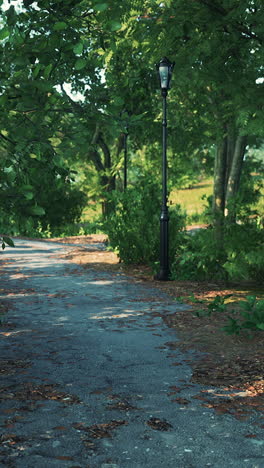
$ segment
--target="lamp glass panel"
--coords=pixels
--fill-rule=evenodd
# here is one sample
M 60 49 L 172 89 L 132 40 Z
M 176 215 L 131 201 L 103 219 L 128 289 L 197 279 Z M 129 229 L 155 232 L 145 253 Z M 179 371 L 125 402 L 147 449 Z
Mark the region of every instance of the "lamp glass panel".
M 161 88 L 163 88 L 167 89 L 168 87 L 168 67 L 166 66 L 161 66 L 160 68 L 159 66 L 159 71 L 161 84 Z

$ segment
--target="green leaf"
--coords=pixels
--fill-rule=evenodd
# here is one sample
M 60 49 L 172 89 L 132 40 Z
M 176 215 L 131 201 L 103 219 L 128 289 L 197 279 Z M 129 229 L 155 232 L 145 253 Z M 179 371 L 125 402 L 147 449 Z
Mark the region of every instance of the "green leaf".
M 2 105 L 6 103 L 7 101 L 7 96 L 3 94 L 3 95 L 0 96 L 0 105 Z
M 256 303 L 256 308 L 257 310 L 263 312 L 264 314 L 264 300 L 261 300 Z
M 49 65 L 45 67 L 44 73 L 43 75 L 46 79 L 50 77 L 49 76 L 52 70 L 53 66 L 54 65 L 50 64 Z
M 256 301 L 256 296 L 246 296 L 246 298 L 251 307 L 253 307 Z
M 35 87 L 41 91 L 45 92 L 46 91 L 52 91 L 53 89 L 53 83 L 49 82 L 51 81 L 43 80 L 36 80 L 38 81 L 34 81 L 33 84 Z
M 117 96 L 117 98 L 116 96 L 113 102 L 114 105 L 121 106 L 124 104 L 124 99 L 121 97 Z
M 53 27 L 54 32 L 55 31 L 59 31 L 63 30 L 67 28 L 67 24 L 64 22 L 56 22 Z
M 23 185 L 21 188 L 21 189 L 23 192 L 30 191 L 33 189 L 33 186 L 28 184 L 27 185 Z
M 20 66 L 24 66 L 29 64 L 29 61 L 27 57 L 23 56 L 17 56 L 14 60 L 14 64 Z
M 258 329 L 263 330 L 264 330 L 264 323 L 261 323 L 256 325 Z
M 5 243 L 12 247 L 15 247 L 14 243 L 12 239 L 6 236 L 3 236 L 3 239 L 4 243 Z
M 9 36 L 9 32 L 8 28 L 4 28 L 0 30 L 0 40 L 4 40 L 5 38 Z
M 136 122 L 142 120 L 146 113 L 145 111 L 144 113 L 132 116 L 131 119 L 132 122 Z
M 121 29 L 122 26 L 120 22 L 116 21 L 110 21 L 109 26 L 110 24 L 110 30 L 113 32 L 118 30 Z
M 100 55 L 104 55 L 105 53 L 104 49 L 102 48 L 100 48 L 95 51 Z
M 35 215 L 39 215 L 40 216 L 45 214 L 45 210 L 42 207 L 38 206 L 34 206 L 33 208 L 32 206 L 30 210 L 31 214 Z
M 85 59 L 81 58 L 79 59 L 75 62 L 75 68 L 76 70 L 80 70 L 84 68 L 87 64 L 87 61 Z
M 25 37 L 25 35 L 19 31 L 16 31 L 15 35 L 14 33 L 13 35 L 11 39 L 12 39 L 12 43 L 18 45 L 19 45 L 23 44 Z
M 107 66 L 111 60 L 111 59 L 113 55 L 113 51 L 111 49 L 110 51 L 105 57 L 105 62 Z
M 35 79 L 38 75 L 42 67 L 42 66 L 39 62 L 34 68 L 33 72 L 33 76 Z
M 25 198 L 28 200 L 32 200 L 34 196 L 35 195 L 31 192 L 28 192 L 24 194 Z
M 48 139 L 51 143 L 53 147 L 58 147 L 56 146 L 60 145 L 62 140 L 60 138 L 56 137 L 53 137 Z
M 83 43 L 81 42 L 77 44 L 76 44 L 73 49 L 73 52 L 77 55 L 81 55 L 83 51 Z
M 101 4 L 96 4 L 93 8 L 95 9 L 93 10 L 100 11 L 98 12 L 104 11 L 108 8 L 108 4 L 106 3 L 99 3 Z

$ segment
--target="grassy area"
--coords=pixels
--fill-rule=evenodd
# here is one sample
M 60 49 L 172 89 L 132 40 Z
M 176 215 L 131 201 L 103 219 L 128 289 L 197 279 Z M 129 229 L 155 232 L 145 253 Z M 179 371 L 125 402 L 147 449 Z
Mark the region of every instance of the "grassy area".
M 171 204 L 179 204 L 191 219 L 195 219 L 197 216 L 197 221 L 199 221 L 203 212 L 205 208 L 206 200 L 201 199 L 204 196 L 208 196 L 212 195 L 213 191 L 213 179 L 207 179 L 188 189 L 182 189 L 173 191 L 170 196 L 169 200 Z M 201 218 L 201 222 L 205 221 Z
M 189 219 L 193 221 L 202 222 L 206 222 L 205 216 L 201 216 L 204 211 L 206 203 L 206 200 L 201 197 L 206 196 L 207 197 L 213 195 L 213 179 L 209 178 L 195 185 L 189 189 L 184 189 L 174 190 L 170 195 L 169 201 L 172 205 L 177 204 L 181 205 L 182 209 L 186 212 Z M 264 213 L 264 188 L 262 188 L 262 196 L 257 204 L 251 208 L 257 210 L 263 217 Z
M 205 215 L 203 213 L 205 209 L 206 201 L 203 197 L 211 196 L 213 192 L 213 178 L 208 178 L 193 186 L 192 188 L 186 189 L 173 190 L 170 195 L 169 202 L 173 205 L 178 203 L 187 214 L 189 221 L 196 222 L 207 222 Z M 87 222 L 94 223 L 101 215 L 101 203 L 93 203 L 86 207 L 83 213 L 81 221 L 83 223 Z M 263 196 L 254 208 L 261 214 L 264 215 L 264 187 L 262 191 Z

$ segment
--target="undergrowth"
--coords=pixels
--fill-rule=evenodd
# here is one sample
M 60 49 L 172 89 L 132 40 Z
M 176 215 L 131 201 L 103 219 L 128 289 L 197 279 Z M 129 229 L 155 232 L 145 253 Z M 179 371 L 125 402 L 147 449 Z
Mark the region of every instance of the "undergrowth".
M 246 296 L 245 300 L 241 300 L 235 303 L 236 307 L 232 306 L 229 301 L 233 294 L 229 294 L 224 296 L 216 296 L 211 302 L 198 301 L 204 305 L 203 309 L 194 311 L 197 317 L 211 317 L 213 318 L 216 313 L 219 314 L 224 313 L 227 317 L 227 322 L 222 329 L 227 335 L 238 335 L 243 331 L 247 330 L 249 333 L 249 337 L 251 331 L 264 331 L 264 300 L 259 300 L 254 296 Z
M 222 280 L 227 281 L 252 280 L 258 283 L 263 283 L 264 277 L 264 237 L 263 228 L 254 220 L 238 226 L 238 224 L 226 227 L 224 239 L 225 239 L 223 251 L 219 255 L 215 238 L 215 234 L 212 228 L 200 230 L 193 235 L 186 233 L 181 235 L 181 243 L 176 250 L 172 265 L 172 279 L 191 280 Z

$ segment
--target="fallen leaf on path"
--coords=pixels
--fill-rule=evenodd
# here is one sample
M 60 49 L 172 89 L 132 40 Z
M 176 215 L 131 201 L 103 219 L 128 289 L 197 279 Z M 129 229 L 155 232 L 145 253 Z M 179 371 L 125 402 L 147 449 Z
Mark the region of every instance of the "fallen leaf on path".
M 76 429 L 80 431 L 84 431 L 89 433 L 91 437 L 96 438 L 94 439 L 107 438 L 111 438 L 112 436 L 111 431 L 116 428 L 128 424 L 128 422 L 123 420 L 113 420 L 108 423 L 99 424 L 95 424 L 91 426 L 86 426 L 85 427 L 83 423 L 74 423 L 73 426 Z
M 21 385 L 17 391 L 17 386 L 13 386 L 8 388 L 0 388 L 0 400 L 10 399 L 21 400 L 23 401 L 28 400 L 54 400 L 65 403 L 69 404 L 73 404 L 80 403 L 80 400 L 77 396 L 56 390 L 55 385 L 41 385 L 37 386 L 30 383 L 31 384 L 27 384 Z M 10 392 L 13 388 L 15 390 Z
M 175 402 L 176 402 L 181 405 L 186 405 L 190 403 L 191 402 L 187 399 L 181 398 L 176 398 L 170 401 Z
M 162 431 L 167 431 L 173 427 L 172 425 L 165 420 L 163 420 L 156 418 L 150 418 L 147 422 L 147 423 L 152 429 Z
M 130 404 L 129 402 L 125 401 L 120 401 L 113 404 L 107 406 L 107 409 L 110 410 L 116 410 L 127 411 L 132 410 L 136 410 L 139 409 L 135 407 Z
M 0 374 L 6 374 L 10 375 L 15 373 L 19 368 L 26 368 L 30 366 L 31 364 L 31 362 L 24 360 L 12 360 L 6 359 L 8 360 L 0 360 Z

